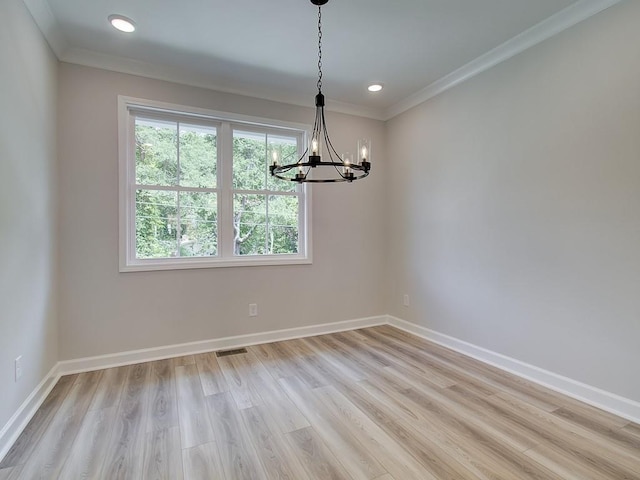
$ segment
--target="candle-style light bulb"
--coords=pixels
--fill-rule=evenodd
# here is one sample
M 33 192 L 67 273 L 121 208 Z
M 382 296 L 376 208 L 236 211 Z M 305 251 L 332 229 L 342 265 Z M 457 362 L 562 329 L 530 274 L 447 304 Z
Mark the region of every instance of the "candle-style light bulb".
M 369 140 L 365 139 L 361 139 L 358 143 L 358 162 L 366 168 L 370 168 L 371 156 L 371 144 Z
M 348 174 L 352 171 L 351 167 L 352 155 L 349 153 L 347 153 L 342 155 L 343 165 L 343 174 L 349 175 Z
M 278 165 L 278 153 L 277 151 L 273 151 L 272 154 L 273 165 Z
M 317 155 L 318 149 L 318 142 L 316 138 L 315 137 L 312 141 L 312 153 L 313 155 Z

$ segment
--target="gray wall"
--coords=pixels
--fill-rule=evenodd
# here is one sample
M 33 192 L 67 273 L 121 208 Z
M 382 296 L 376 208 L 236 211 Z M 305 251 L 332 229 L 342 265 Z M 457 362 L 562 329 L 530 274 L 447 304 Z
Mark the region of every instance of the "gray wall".
M 626 1 L 390 121 L 388 135 L 391 181 L 389 282 L 391 314 L 472 343 L 635 400 L 640 400 L 640 30 L 640 1 Z M 411 294 L 411 307 L 402 307 L 402 293 Z
M 3 0 L 0 4 L 0 18 L 4 19 L 0 33 L 0 142 L 0 423 L 0 428 L 4 425 L 57 361 L 56 284 L 56 202 L 55 198 L 56 154 L 56 132 L 55 127 L 57 62 L 21 0 Z M 14 383 L 14 358 L 23 356 L 23 378 Z
M 60 335 L 61 359 L 67 359 L 258 332 L 354 319 L 387 313 L 383 293 L 386 204 L 384 197 L 384 123 L 341 114 L 329 114 L 328 123 L 334 144 L 339 151 L 355 151 L 357 138 L 371 138 L 378 153 L 374 160 L 375 174 L 365 181 L 351 184 L 323 185 L 313 190 L 313 265 L 223 268 L 173 271 L 118 273 L 118 177 L 117 94 L 307 124 L 313 120 L 314 110 L 63 63 L 60 67 L 59 89 L 60 115 L 59 153 L 62 175 L 60 187 L 61 214 L 59 219 L 61 248 L 60 305 Z M 259 317 L 248 318 L 248 303 L 258 303 Z

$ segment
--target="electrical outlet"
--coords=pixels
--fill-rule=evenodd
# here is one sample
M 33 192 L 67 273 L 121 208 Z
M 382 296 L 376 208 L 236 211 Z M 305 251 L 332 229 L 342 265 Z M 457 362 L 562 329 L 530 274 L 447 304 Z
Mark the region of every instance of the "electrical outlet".
M 403 304 L 405 307 L 409 307 L 410 305 L 410 299 L 408 294 L 404 294 L 403 299 Z
M 14 362 L 15 372 L 15 381 L 17 382 L 22 376 L 23 371 L 22 370 L 22 356 L 18 356 L 15 360 Z
M 254 317 L 258 316 L 258 308 L 257 304 L 253 303 L 254 304 L 249 304 L 249 315 L 250 317 Z

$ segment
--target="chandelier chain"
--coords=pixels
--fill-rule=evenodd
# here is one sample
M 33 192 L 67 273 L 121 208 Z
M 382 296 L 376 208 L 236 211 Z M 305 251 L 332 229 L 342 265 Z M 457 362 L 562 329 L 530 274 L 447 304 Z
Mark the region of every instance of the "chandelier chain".
M 318 72 L 317 83 L 318 93 L 315 98 L 315 120 L 307 147 L 298 159 L 286 164 L 279 164 L 277 156 L 269 167 L 271 176 L 279 179 L 299 183 L 321 183 L 352 182 L 367 177 L 371 171 L 370 154 L 370 142 L 366 140 L 358 141 L 358 155 L 355 162 L 352 155 L 340 155 L 336 150 L 329 137 L 325 116 L 325 98 L 322 92 L 322 82 L 323 78 L 322 65 L 322 41 L 323 37 L 322 26 L 322 13 L 321 6 L 326 4 L 330 0 L 310 0 L 312 4 L 318 7 L 317 21 L 318 31 L 318 55 L 317 60 Z M 325 153 L 321 156 L 320 145 L 324 145 Z
M 322 82 L 322 33 L 322 19 L 321 8 L 322 7 L 318 6 L 318 81 L 317 83 L 318 91 L 321 92 Z

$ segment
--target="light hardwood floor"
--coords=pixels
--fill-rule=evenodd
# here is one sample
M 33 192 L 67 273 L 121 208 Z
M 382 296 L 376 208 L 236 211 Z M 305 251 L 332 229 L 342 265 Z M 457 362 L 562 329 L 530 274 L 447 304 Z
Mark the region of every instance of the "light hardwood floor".
M 558 394 L 391 327 L 386 326 L 249 347 L 247 353 L 219 358 L 209 353 L 62 377 L 0 465 L 0 480 L 53 479 L 224 479 L 228 480 L 291 479 L 410 480 L 463 479 L 640 479 L 640 426 Z

